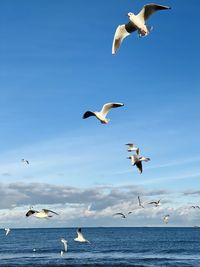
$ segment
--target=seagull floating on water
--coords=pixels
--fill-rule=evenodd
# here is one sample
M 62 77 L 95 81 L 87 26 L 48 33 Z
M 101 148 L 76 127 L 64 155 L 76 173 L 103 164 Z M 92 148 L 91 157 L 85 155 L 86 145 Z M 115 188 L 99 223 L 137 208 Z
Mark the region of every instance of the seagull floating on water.
M 132 32 L 137 31 L 140 37 L 143 37 L 148 35 L 152 29 L 152 27 L 150 27 L 145 24 L 147 19 L 156 11 L 172 9 L 170 7 L 156 4 L 148 4 L 143 6 L 142 10 L 136 15 L 134 13 L 130 12 L 128 13 L 129 21 L 127 24 L 119 25 L 116 30 L 113 41 L 112 50 L 112 54 L 115 54 L 120 46 L 124 38 L 125 38 L 131 34 Z
M 163 222 L 167 224 L 169 220 L 170 215 L 165 215 L 163 218 Z
M 118 212 L 120 213 L 116 213 L 112 215 L 114 216 L 119 215 L 123 218 L 127 218 L 126 217 L 123 213 Z
M 155 208 L 156 207 L 160 206 L 160 200 L 156 201 L 154 201 L 147 203 L 150 204 L 154 204 Z
M 134 145 L 136 144 L 131 143 L 127 143 L 129 144 L 125 144 L 128 146 L 127 151 L 130 152 L 135 151 L 138 156 L 139 154 L 139 148 Z
M 94 111 L 96 112 L 90 111 L 86 111 L 83 116 L 83 119 L 85 119 L 89 117 L 94 116 L 103 124 L 107 124 L 109 121 L 110 120 L 106 118 L 106 117 L 108 113 L 112 108 L 116 108 L 124 106 L 124 104 L 120 103 L 108 103 L 104 104 L 101 110 L 102 111 Z
M 144 208 L 144 206 L 143 206 L 139 195 L 138 197 L 138 203 L 140 207 Z
M 26 213 L 26 217 L 28 217 L 32 215 L 37 218 L 43 219 L 44 218 L 49 218 L 53 217 L 53 215 L 49 215 L 49 213 L 52 213 L 57 215 L 59 214 L 55 212 L 47 209 L 43 209 L 40 211 L 35 210 L 31 209 Z
M 6 233 L 5 232 L 6 237 L 10 232 L 10 228 L 6 228 L 4 229 Z
M 150 158 L 149 158 L 142 156 L 137 155 L 133 155 L 129 157 L 126 158 L 131 160 L 131 163 L 134 167 L 136 164 L 136 166 L 140 172 L 141 174 L 143 170 L 142 165 L 142 161 L 148 162 L 149 160 L 150 162 Z
M 29 163 L 29 161 L 25 159 L 22 159 L 20 160 L 28 165 Z
M 78 228 L 77 231 L 77 237 L 73 240 L 75 241 L 83 243 L 90 243 L 87 239 L 86 240 L 81 231 L 81 228 Z

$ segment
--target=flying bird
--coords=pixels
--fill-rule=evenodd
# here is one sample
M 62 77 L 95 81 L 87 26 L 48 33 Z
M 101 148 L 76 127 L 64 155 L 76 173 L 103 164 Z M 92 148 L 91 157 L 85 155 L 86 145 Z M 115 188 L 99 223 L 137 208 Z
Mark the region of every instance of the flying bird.
M 170 215 L 165 215 L 163 218 L 163 221 L 166 225 L 168 223 Z
M 124 106 L 124 104 L 120 103 L 107 103 L 105 104 L 104 104 L 101 110 L 102 111 L 94 111 L 96 112 L 90 111 L 86 111 L 83 115 L 83 119 L 85 119 L 89 117 L 94 116 L 103 124 L 107 124 L 109 121 L 108 117 L 107 119 L 106 117 L 108 113 L 112 108 L 116 108 Z
M 5 230 L 4 228 L 5 232 L 6 237 L 10 232 L 10 228 L 5 228 Z
M 140 207 L 144 208 L 144 206 L 143 206 L 139 195 L 138 197 L 138 203 Z
M 136 144 L 131 143 L 127 143 L 129 144 L 125 144 L 128 146 L 127 151 L 130 152 L 135 151 L 138 156 L 139 154 L 139 148 L 134 145 Z
M 148 203 L 148 204 L 152 204 L 156 207 L 160 206 L 160 200 L 156 201 L 153 201 Z
M 53 217 L 54 216 L 48 213 L 52 213 L 57 215 L 59 214 L 55 212 L 47 209 L 43 209 L 40 211 L 35 210 L 31 209 L 26 213 L 26 217 L 28 217 L 32 215 L 37 218 L 43 219 L 44 217 L 45 219 Z
M 126 217 L 123 213 L 118 212 L 120 213 L 116 213 L 112 215 L 114 216 L 119 215 L 123 218 L 127 218 Z
M 25 159 L 22 159 L 20 160 L 28 165 L 29 163 L 29 161 Z
M 149 158 L 142 156 L 137 155 L 133 155 L 129 157 L 126 158 L 131 160 L 131 163 L 132 165 L 137 167 L 140 173 L 142 173 L 143 169 L 142 165 L 142 161 L 148 162 L 149 160 L 150 162 L 150 158 Z
M 66 241 L 63 237 L 61 240 L 62 244 L 63 242 L 64 247 L 64 251 L 67 252 L 67 247 L 68 249 L 67 244 L 67 239 Z
M 75 241 L 83 243 L 90 243 L 87 239 L 86 240 L 81 231 L 81 228 L 78 228 L 76 232 L 77 232 L 77 237 L 73 240 Z
M 200 206 L 192 206 L 190 207 L 195 209 L 197 208 L 200 209 Z
M 113 41 L 112 48 L 112 54 L 115 54 L 120 46 L 123 40 L 132 33 L 132 32 L 137 31 L 140 37 L 143 37 L 148 35 L 152 29 L 152 27 L 150 27 L 145 24 L 148 19 L 153 13 L 157 11 L 171 9 L 170 7 L 156 4 L 148 4 L 143 6 L 142 10 L 136 15 L 134 13 L 130 12 L 127 14 L 129 18 L 129 22 L 126 24 L 119 25 L 116 30 Z

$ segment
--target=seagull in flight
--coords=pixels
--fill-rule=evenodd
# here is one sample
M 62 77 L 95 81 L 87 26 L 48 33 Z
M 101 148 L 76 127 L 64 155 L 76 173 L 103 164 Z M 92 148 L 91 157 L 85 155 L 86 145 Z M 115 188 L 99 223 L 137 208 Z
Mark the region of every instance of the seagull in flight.
M 116 108 L 124 106 L 124 104 L 120 103 L 107 103 L 105 104 L 104 104 L 101 110 L 102 111 L 94 111 L 96 112 L 90 111 L 86 111 L 83 115 L 83 119 L 85 119 L 89 117 L 94 116 L 103 124 L 108 124 L 109 120 L 107 117 L 106 119 L 106 117 L 108 113 L 112 108 Z
M 165 215 L 163 218 L 163 221 L 166 225 L 168 223 L 170 215 Z
M 67 243 L 68 243 L 66 239 L 62 238 L 61 241 L 63 243 L 64 247 L 64 250 L 66 253 L 68 248 Z
M 47 209 L 43 209 L 40 211 L 35 210 L 31 209 L 26 213 L 26 217 L 28 217 L 32 215 L 37 218 L 43 219 L 43 218 L 47 219 L 53 217 L 53 215 L 51 213 L 58 215 L 59 214 L 55 212 Z
M 78 228 L 76 232 L 77 232 L 77 237 L 73 240 L 75 241 L 83 243 L 90 243 L 87 239 L 86 240 L 81 231 L 81 228 Z
M 139 148 L 134 145 L 136 144 L 130 143 L 125 144 L 128 146 L 127 151 L 130 152 L 135 151 L 138 156 L 139 154 Z
M 197 208 L 200 209 L 200 206 L 192 206 L 190 207 L 195 209 Z
M 29 165 L 29 161 L 25 159 L 21 159 L 22 162 L 28 165 Z
M 130 21 L 126 24 L 119 25 L 116 30 L 113 41 L 112 48 L 112 54 L 116 54 L 117 50 L 120 46 L 123 40 L 132 33 L 132 32 L 137 31 L 139 35 L 139 37 L 143 37 L 148 35 L 152 29 L 153 28 L 148 26 L 147 27 L 146 22 L 148 19 L 154 12 L 162 10 L 166 10 L 171 9 L 170 7 L 156 4 L 146 4 L 148 5 L 144 5 L 140 12 L 136 15 L 134 13 L 130 12 L 127 14 Z
M 118 212 L 120 213 L 116 213 L 112 215 L 114 216 L 119 215 L 123 218 L 127 218 L 126 217 L 123 213 Z
M 10 228 L 5 228 L 5 230 L 4 228 L 5 232 L 6 237 L 10 232 Z
M 148 204 L 152 204 L 156 207 L 160 206 L 160 200 L 156 201 L 153 201 L 148 203 Z
M 138 203 L 140 207 L 144 208 L 144 206 L 143 206 L 139 195 L 138 197 Z
M 131 163 L 132 165 L 137 167 L 140 173 L 144 172 L 143 171 L 142 162 L 143 161 L 147 162 L 150 161 L 150 158 L 149 158 L 142 156 L 137 155 L 133 155 L 129 157 L 126 158 L 131 160 Z

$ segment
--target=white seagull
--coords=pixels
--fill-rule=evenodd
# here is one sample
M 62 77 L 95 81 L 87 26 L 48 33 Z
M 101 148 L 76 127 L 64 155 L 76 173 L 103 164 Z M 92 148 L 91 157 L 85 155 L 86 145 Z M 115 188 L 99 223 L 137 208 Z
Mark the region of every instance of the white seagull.
M 170 7 L 156 4 L 151 3 L 153 4 L 148 4 L 143 6 L 142 10 L 136 15 L 134 13 L 130 12 L 128 13 L 129 21 L 127 24 L 119 25 L 116 30 L 113 41 L 112 50 L 112 54 L 115 54 L 117 50 L 120 46 L 124 38 L 130 35 L 132 32 L 137 31 L 140 37 L 147 36 L 150 32 L 152 29 L 152 27 L 150 27 L 145 24 L 147 19 L 155 12 L 157 11 L 171 9 Z
M 155 208 L 156 207 L 160 206 L 160 200 L 156 201 L 154 201 L 147 203 L 150 204 L 154 204 Z
M 6 233 L 5 232 L 6 237 L 10 232 L 10 228 L 6 228 L 4 229 Z
M 67 252 L 68 247 L 67 246 L 67 239 L 66 241 L 63 237 L 61 240 L 62 244 L 63 242 L 64 247 L 64 251 Z
M 163 218 L 163 222 L 167 224 L 169 220 L 170 215 L 165 215 Z
M 149 160 L 150 162 L 150 158 L 149 158 L 142 156 L 137 155 L 133 155 L 129 157 L 126 158 L 131 160 L 131 163 L 132 165 L 137 167 L 140 172 L 141 174 L 143 170 L 142 165 L 142 161 L 148 162 Z
M 139 195 L 138 197 L 138 203 L 140 207 L 144 208 L 144 206 L 143 206 Z
M 138 156 L 139 154 L 139 148 L 134 145 L 136 144 L 130 143 L 125 144 L 128 146 L 127 151 L 130 152 L 135 151 Z
M 32 215 L 37 218 L 43 219 L 44 217 L 45 219 L 53 217 L 53 215 L 48 214 L 51 213 L 58 215 L 59 214 L 55 212 L 47 209 L 43 209 L 40 211 L 30 209 L 26 214 L 26 217 L 28 217 Z
M 20 160 L 28 165 L 29 163 L 29 161 L 25 159 L 22 159 Z
M 104 104 L 101 110 L 102 111 L 94 111 L 96 112 L 90 111 L 86 111 L 83 115 L 83 119 L 85 119 L 89 117 L 94 116 L 103 124 L 107 124 L 109 121 L 108 117 L 107 119 L 106 117 L 109 111 L 113 108 L 121 107 L 125 105 L 121 103 L 107 103 L 105 104 Z
M 77 232 L 77 237 L 73 240 L 75 241 L 83 243 L 90 243 L 87 239 L 86 240 L 81 231 L 81 228 L 78 228 L 76 232 Z

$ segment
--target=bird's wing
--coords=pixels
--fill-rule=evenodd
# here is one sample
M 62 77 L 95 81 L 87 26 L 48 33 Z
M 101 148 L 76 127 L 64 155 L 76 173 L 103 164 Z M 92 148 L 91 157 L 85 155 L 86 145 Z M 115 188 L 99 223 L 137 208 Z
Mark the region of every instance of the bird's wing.
M 113 215 L 113 216 L 118 215 L 123 216 L 121 217 L 125 218 L 125 215 L 122 213 L 116 213 L 114 214 Z
M 143 170 L 142 166 L 142 162 L 140 161 L 136 162 L 135 163 L 135 164 L 139 170 L 140 172 L 141 174 Z
M 141 203 L 141 201 L 139 195 L 138 198 L 139 206 L 143 205 Z
M 108 103 L 104 104 L 100 112 L 105 118 L 107 114 L 110 110 L 110 109 L 124 106 L 124 104 L 120 103 Z
M 82 118 L 85 119 L 92 116 L 96 116 L 97 115 L 93 112 L 91 111 L 87 111 L 84 113 Z
M 29 164 L 29 162 L 30 161 L 26 160 L 26 163 Z
M 66 241 L 63 237 L 61 240 L 61 242 L 62 242 L 64 246 L 64 250 L 67 251 L 67 239 Z
M 151 201 L 153 202 L 149 202 L 148 204 L 157 204 L 157 202 Z
M 47 214 L 50 212 L 57 215 L 59 214 L 55 212 L 47 209 L 42 209 L 43 212 Z
M 135 30 L 136 30 L 136 29 L 130 21 L 129 23 L 121 25 L 118 26 L 115 32 L 114 38 L 113 39 L 112 50 L 112 54 L 116 54 L 117 51 L 121 44 L 124 39 L 125 38 L 130 35 L 131 32 Z
M 130 143 L 125 144 L 129 147 L 127 148 L 131 148 L 135 147 L 135 145 L 131 143 Z
M 28 217 L 34 214 L 35 213 L 39 212 L 35 210 L 30 210 L 26 213 L 26 217 Z
M 81 241 L 86 241 L 86 240 L 83 235 L 81 231 L 81 228 L 78 228 L 77 231 L 77 238 Z
M 148 5 L 144 5 L 142 9 L 138 14 L 137 16 L 144 24 L 145 22 L 153 13 L 157 11 L 171 9 L 170 7 L 156 4 L 146 4 Z

